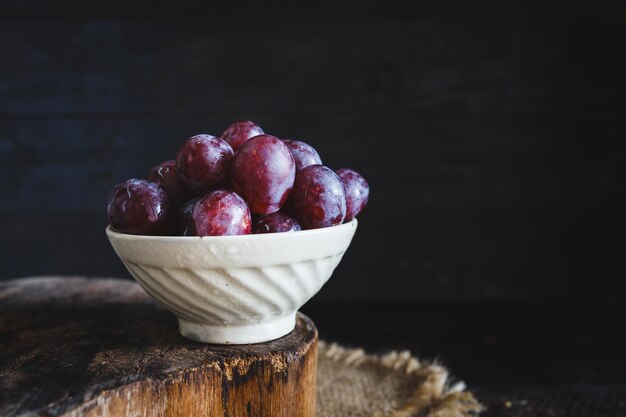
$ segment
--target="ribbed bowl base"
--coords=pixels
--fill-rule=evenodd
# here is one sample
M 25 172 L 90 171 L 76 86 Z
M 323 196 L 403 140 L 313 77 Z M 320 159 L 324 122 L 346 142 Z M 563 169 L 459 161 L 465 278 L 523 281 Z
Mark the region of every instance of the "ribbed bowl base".
M 294 313 L 268 321 L 258 323 L 231 325 L 219 325 L 195 323 L 179 319 L 179 331 L 182 336 L 192 340 L 205 343 L 220 344 L 249 344 L 267 342 L 284 336 L 291 332 L 295 327 L 296 313 Z

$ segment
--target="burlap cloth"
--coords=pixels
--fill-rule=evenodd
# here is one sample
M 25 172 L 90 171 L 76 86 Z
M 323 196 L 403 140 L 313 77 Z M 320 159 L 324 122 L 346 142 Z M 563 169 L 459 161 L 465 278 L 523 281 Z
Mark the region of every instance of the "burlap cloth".
M 391 352 L 383 356 L 367 354 L 361 349 L 349 349 L 319 341 L 317 388 L 317 417 L 451 417 L 472 416 L 478 414 L 482 407 L 471 394 L 465 390 L 465 386 L 462 382 L 450 383 L 448 371 L 444 367 L 434 363 L 421 362 L 407 352 Z

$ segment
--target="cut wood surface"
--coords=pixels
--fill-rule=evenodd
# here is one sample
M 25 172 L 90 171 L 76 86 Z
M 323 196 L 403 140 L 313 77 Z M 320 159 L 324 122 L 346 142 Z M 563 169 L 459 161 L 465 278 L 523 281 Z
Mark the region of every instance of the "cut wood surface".
M 8 281 L 0 285 L 0 416 L 293 416 L 312 417 L 315 413 L 315 391 L 317 332 L 311 320 L 299 314 L 295 331 L 283 338 L 267 343 L 238 346 L 208 345 L 187 340 L 178 334 L 176 318 L 151 300 L 137 284 L 129 281 L 110 279 L 87 279 L 79 277 L 43 277 Z

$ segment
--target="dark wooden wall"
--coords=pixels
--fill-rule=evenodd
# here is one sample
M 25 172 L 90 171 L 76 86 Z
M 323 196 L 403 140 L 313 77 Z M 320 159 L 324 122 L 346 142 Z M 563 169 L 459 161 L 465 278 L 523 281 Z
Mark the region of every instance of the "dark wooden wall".
M 366 175 L 373 192 L 353 245 L 319 299 L 463 299 L 624 295 L 622 245 L 611 244 L 624 211 L 618 203 L 623 194 L 626 129 L 626 6 L 621 2 L 589 2 L 582 4 L 511 1 L 484 3 L 449 0 L 441 2 L 368 1 L 308 5 L 285 1 L 273 3 L 257 2 L 248 5 L 202 2 L 210 11 L 197 12 L 200 2 L 156 2 L 2 1 L 0 12 L 0 278 L 38 274 L 127 275 L 105 238 L 105 199 L 111 185 L 129 177 L 144 176 L 152 165 L 172 157 L 183 140 L 198 132 L 218 134 L 234 119 L 251 118 L 276 136 L 303 139 L 315 146 L 330 167 L 351 167 Z

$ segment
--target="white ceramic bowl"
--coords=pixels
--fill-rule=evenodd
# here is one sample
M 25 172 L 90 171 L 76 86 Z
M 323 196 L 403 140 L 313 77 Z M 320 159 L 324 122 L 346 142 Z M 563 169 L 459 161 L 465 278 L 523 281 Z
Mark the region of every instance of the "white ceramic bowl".
M 142 236 L 118 233 L 107 227 L 106 233 L 115 251 L 131 274 L 146 291 L 178 317 L 180 333 L 187 338 L 208 343 L 231 344 L 246 344 L 268 341 L 284 336 L 294 329 L 297 310 L 316 293 L 330 277 L 349 245 L 357 227 L 357 220 L 327 228 L 295 232 L 234 236 L 198 237 Z

